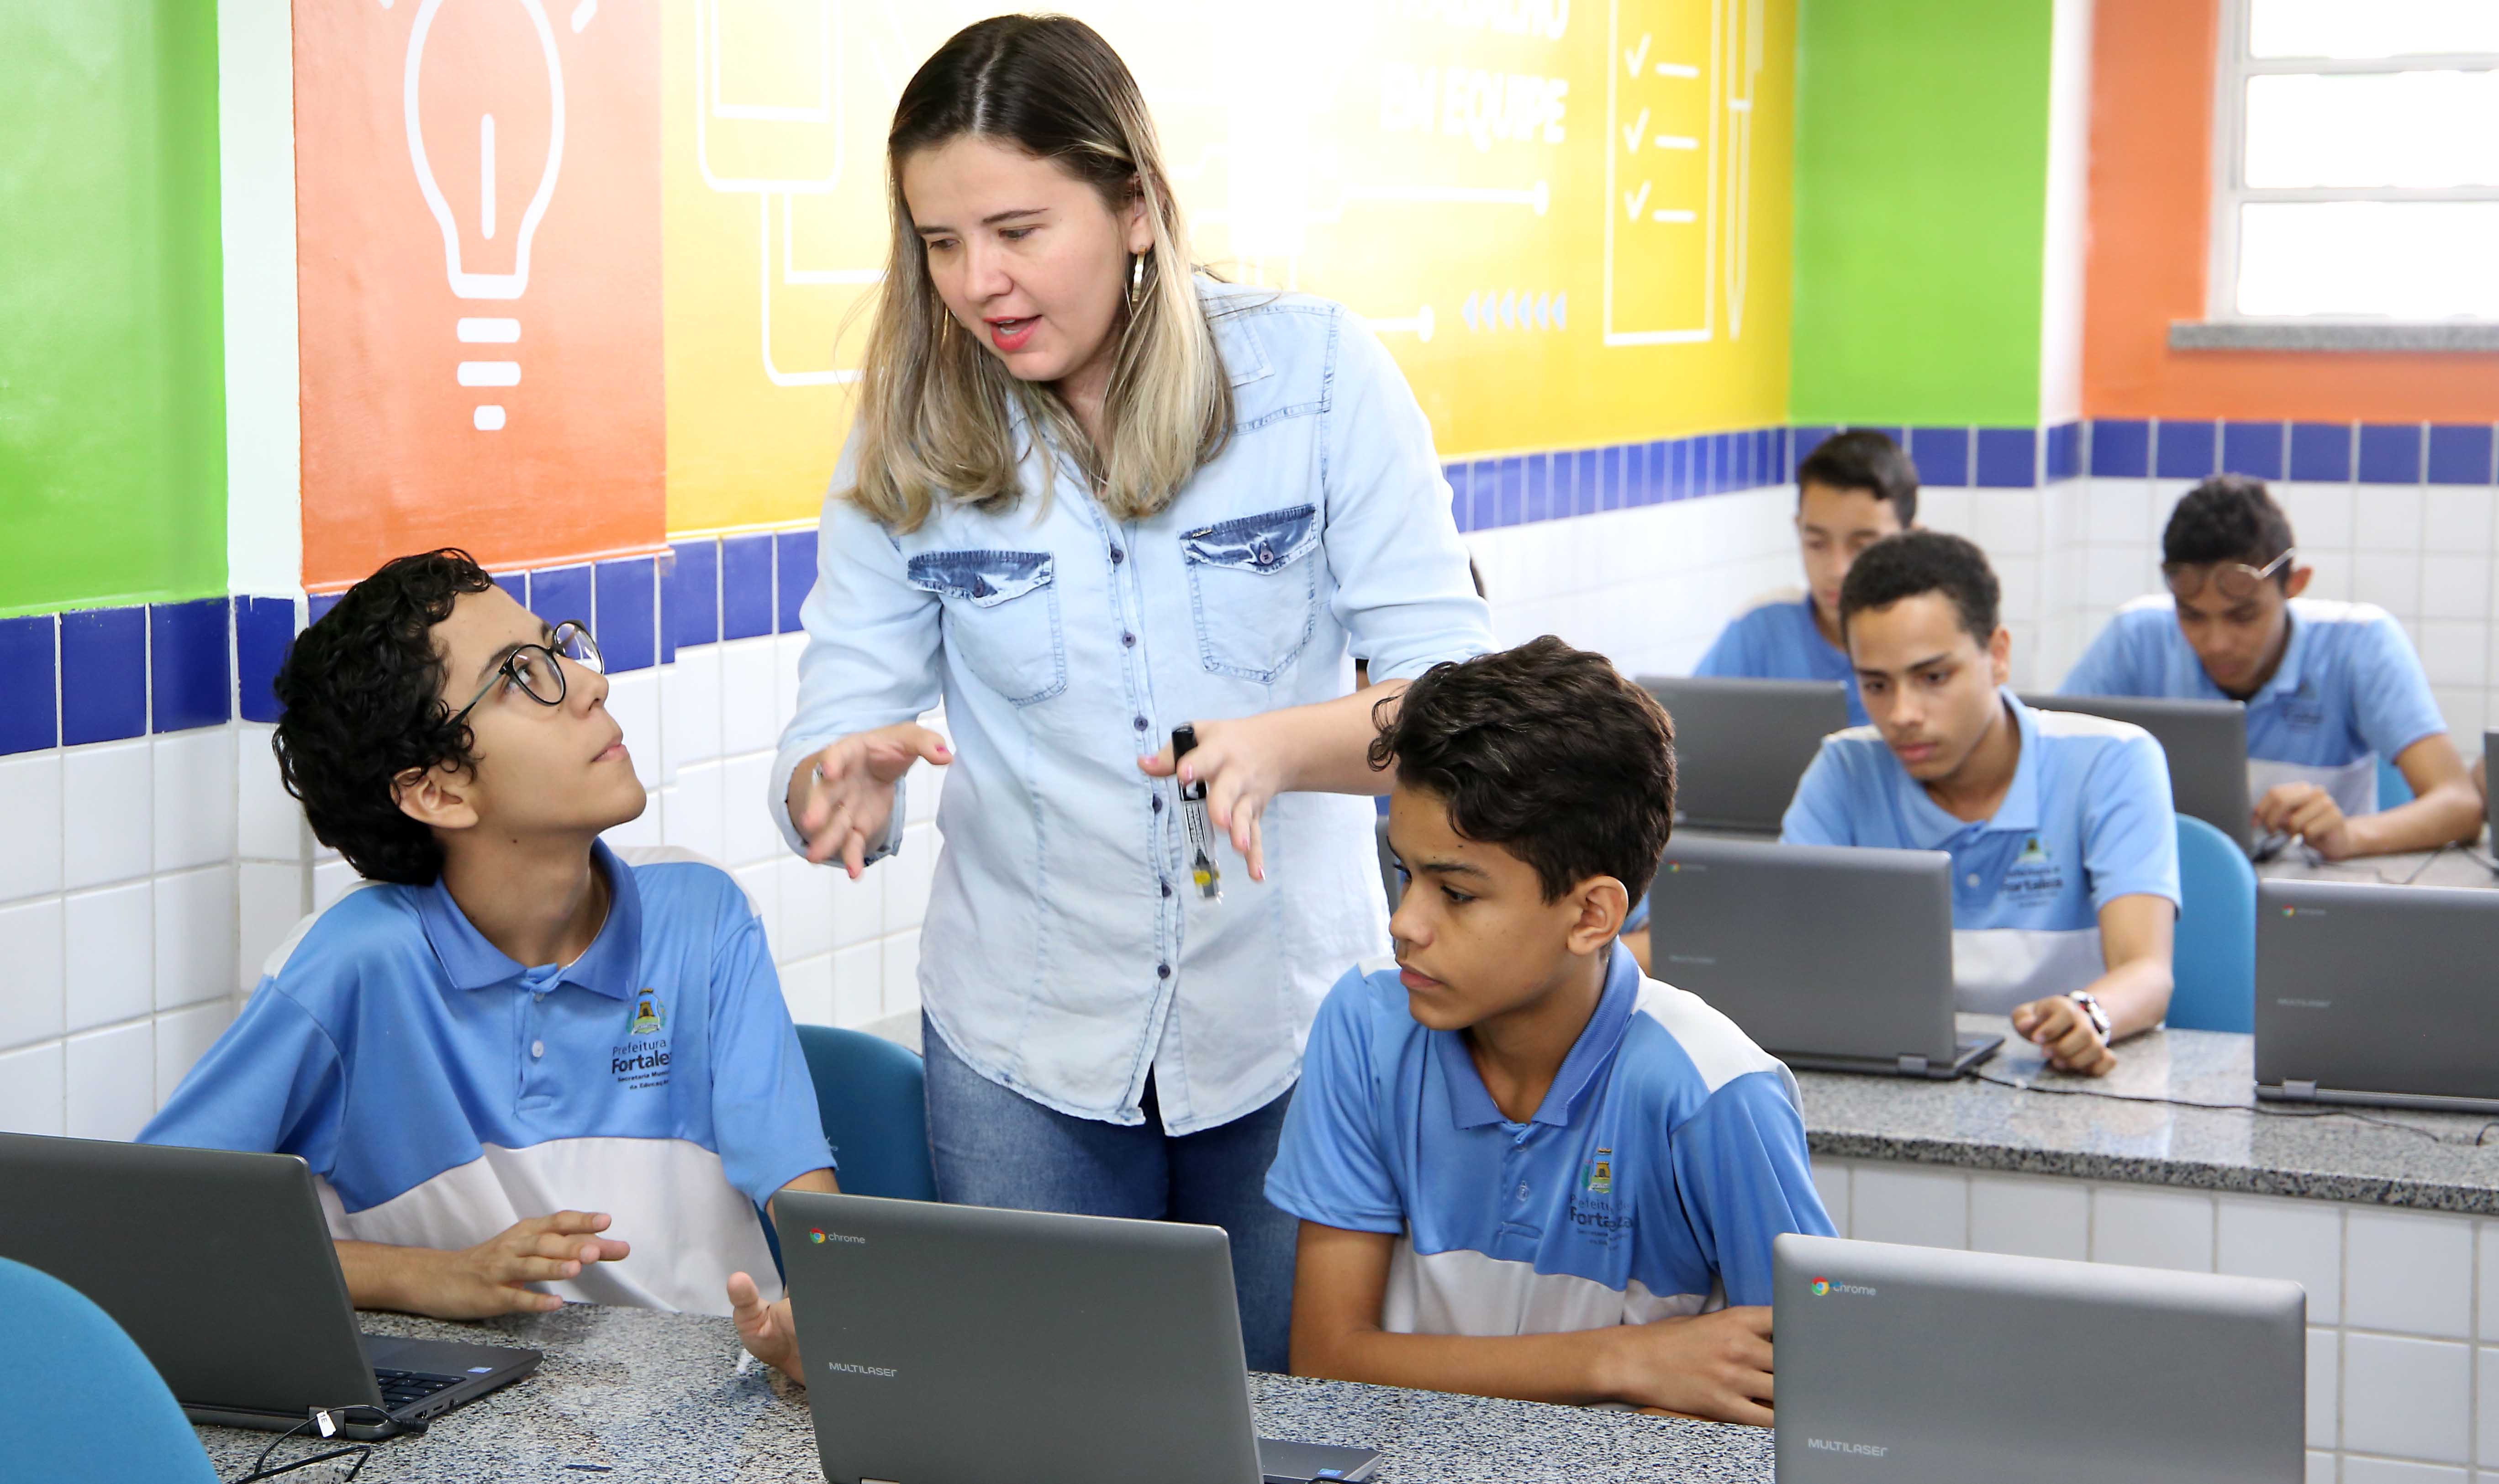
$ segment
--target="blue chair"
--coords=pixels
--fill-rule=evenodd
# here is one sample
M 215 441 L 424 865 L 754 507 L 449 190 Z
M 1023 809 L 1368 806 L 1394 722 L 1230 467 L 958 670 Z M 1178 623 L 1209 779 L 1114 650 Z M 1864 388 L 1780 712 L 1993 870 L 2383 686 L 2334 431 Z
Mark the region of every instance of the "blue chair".
M 2251 1033 L 2253 1028 L 2256 876 L 2242 850 L 2219 829 L 2200 819 L 2180 815 L 2176 822 L 2183 902 L 2173 957 L 2174 988 L 2165 1023 L 2174 1028 Z
M 2406 779 L 2392 759 L 2382 754 L 2377 758 L 2377 804 L 2380 811 L 2390 809 L 2414 801 L 2415 795 Z
M 217 1476 L 194 1431 L 157 1371 L 115 1322 L 87 1298 L 39 1270 L 0 1258 L 0 1460 L 10 1478 L 78 1480 L 85 1484 L 217 1484 Z
M 928 1145 L 923 1059 L 905 1048 L 865 1032 L 816 1025 L 798 1025 L 798 1038 L 816 1091 L 823 1130 L 838 1163 L 837 1179 L 846 1193 L 923 1201 L 937 1200 Z

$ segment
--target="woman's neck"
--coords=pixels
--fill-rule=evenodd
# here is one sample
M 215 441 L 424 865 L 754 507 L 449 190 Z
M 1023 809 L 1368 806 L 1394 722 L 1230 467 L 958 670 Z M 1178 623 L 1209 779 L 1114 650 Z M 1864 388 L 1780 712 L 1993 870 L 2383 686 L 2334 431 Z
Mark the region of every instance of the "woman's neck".
M 1054 384 L 1053 389 L 1071 412 L 1099 459 L 1107 460 L 1108 450 L 1104 436 L 1104 414 L 1109 384 L 1128 320 L 1124 311 L 1115 322 L 1101 343 L 1089 358 Z

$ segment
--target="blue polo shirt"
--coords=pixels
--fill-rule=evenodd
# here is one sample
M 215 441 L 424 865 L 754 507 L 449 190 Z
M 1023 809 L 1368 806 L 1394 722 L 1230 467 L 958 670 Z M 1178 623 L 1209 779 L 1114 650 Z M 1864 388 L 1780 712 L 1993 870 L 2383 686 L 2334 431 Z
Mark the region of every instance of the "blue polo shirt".
M 637 851 L 634 865 L 599 844 L 594 858 L 613 889 L 606 922 L 572 964 L 524 967 L 478 934 L 443 886 L 361 885 L 310 919 L 276 952 L 245 1008 L 140 1135 L 146 1143 L 299 1154 L 318 1177 L 335 1238 L 450 1249 L 471 1246 L 522 1219 L 567 1209 L 607 1211 L 632 1255 L 542 1288 L 571 1300 L 727 1313 L 726 1276 L 745 1270 L 771 1293 L 777 1282 L 756 1207 L 795 1177 L 831 1166 L 813 1090 L 761 925 L 731 877 L 680 852 Z
M 1871 726 L 1834 733 L 1805 772 L 1782 825 L 1788 843 L 1945 851 L 1952 856 L 1957 1000 L 1966 1012 L 2000 1013 L 2032 999 L 2084 987 L 2104 972 L 2096 914 L 2111 900 L 2140 892 L 2180 902 L 2175 816 L 2165 758 L 2158 742 L 2139 726 L 2078 713 L 2032 710 L 2005 691 L 2001 698 L 2019 728 L 2021 745 L 2015 776 L 1994 817 L 1977 823 L 1959 820 L 1934 803 Z
M 2375 605 L 2294 597 L 2289 602 L 2289 633 L 2283 660 L 2272 677 L 2245 704 L 2252 790 L 2257 798 L 2279 783 L 2311 782 L 2326 790 L 2348 817 L 2377 812 L 2377 758 L 2393 758 L 2416 742 L 2449 730 L 2410 639 L 2393 617 Z M 2061 694 L 2226 700 L 2184 636 L 2169 595 L 2140 597 L 2118 611 L 2062 683 Z
M 1695 676 L 1843 681 L 1851 725 L 1866 726 L 1870 720 L 1859 695 L 1854 669 L 1845 651 L 1828 642 L 1815 623 L 1811 596 L 1784 593 L 1763 599 L 1729 623 L 1696 666 Z
M 1348 970 L 1320 1007 L 1266 1192 L 1273 1203 L 1304 1220 L 1398 1237 L 1380 1323 L 1388 1332 L 1493 1336 L 1575 1331 L 1770 1301 L 1771 1242 L 1780 1232 L 1834 1233 L 1812 1180 L 1794 1080 L 1787 1069 L 1697 997 L 1643 978 L 1629 952 L 1614 950 L 1601 1001 L 1530 1121 L 1509 1123 L 1485 1089 L 1461 1034 L 1427 1029 L 1413 1020 L 1392 961 Z

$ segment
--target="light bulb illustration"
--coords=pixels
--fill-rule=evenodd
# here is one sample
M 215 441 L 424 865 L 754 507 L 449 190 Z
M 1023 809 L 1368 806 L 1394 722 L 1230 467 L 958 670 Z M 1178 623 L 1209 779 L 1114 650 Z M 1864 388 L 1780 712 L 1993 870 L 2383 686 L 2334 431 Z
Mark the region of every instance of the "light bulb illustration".
M 441 234 L 449 287 L 463 301 L 517 301 L 528 290 L 534 240 L 552 198 L 561 169 L 566 122 L 564 81 L 555 36 L 540 0 L 420 0 L 407 45 L 404 87 L 404 115 L 410 159 L 422 196 Z M 538 132 L 527 126 L 544 111 L 543 164 L 515 228 L 499 219 L 499 169 L 515 156 L 524 168 Z M 483 31 L 484 47 L 445 46 L 436 36 L 436 22 L 447 4 L 490 24 L 489 11 L 518 9 L 529 25 L 525 36 L 505 18 L 508 39 Z M 477 177 L 474 192 L 445 190 L 426 143 L 430 124 L 438 141 L 475 139 Z M 508 315 L 461 315 L 454 329 L 463 344 L 515 345 L 520 338 L 520 320 Z M 460 386 L 485 389 L 517 386 L 522 372 L 517 358 L 462 360 L 456 372 Z M 505 427 L 506 408 L 483 400 L 472 411 L 472 426 L 483 433 Z M 585 3 L 572 16 L 576 32 L 596 7 Z M 434 67 L 427 68 L 429 40 L 436 40 Z M 499 131 L 498 117 L 522 128 Z M 465 222 L 455 204 L 473 207 Z

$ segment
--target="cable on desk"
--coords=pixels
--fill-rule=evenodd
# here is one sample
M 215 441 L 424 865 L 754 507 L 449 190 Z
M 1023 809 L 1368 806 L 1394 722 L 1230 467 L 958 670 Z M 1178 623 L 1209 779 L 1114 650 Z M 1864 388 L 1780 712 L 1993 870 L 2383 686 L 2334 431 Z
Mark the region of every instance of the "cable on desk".
M 2412 885 L 2434 864 L 2448 853 L 2456 847 L 2452 841 L 2441 845 L 2429 854 L 2414 871 L 2404 879 L 2403 885 Z
M 355 1479 L 373 1450 L 372 1443 L 355 1443 L 314 1454 L 274 1468 L 267 1465 L 271 1455 L 282 1444 L 308 1427 L 322 1424 L 325 1437 L 333 1431 L 335 1413 L 359 1409 L 378 1412 L 379 1408 L 360 1405 L 355 1407 L 310 1409 L 306 1419 L 271 1440 L 247 1471 L 228 1484 L 250 1484 L 319 1464 L 349 1457 L 355 1460 L 338 1483 L 342 1484 Z
M 2343 1118 L 2412 1133 L 2437 1144 L 2457 1147 L 2483 1147 L 2493 1129 L 2499 1129 L 2499 1119 L 2483 1123 L 2470 1141 L 2447 1136 L 2389 1118 L 2340 1108 L 2291 1109 L 2257 1103 L 2251 1105 L 2222 1104 L 2167 1097 L 2148 1097 L 2083 1087 L 2057 1087 L 2024 1083 L 1973 1069 L 1965 1075 L 1976 1081 L 2021 1092 L 2234 1113 L 2291 1119 Z

